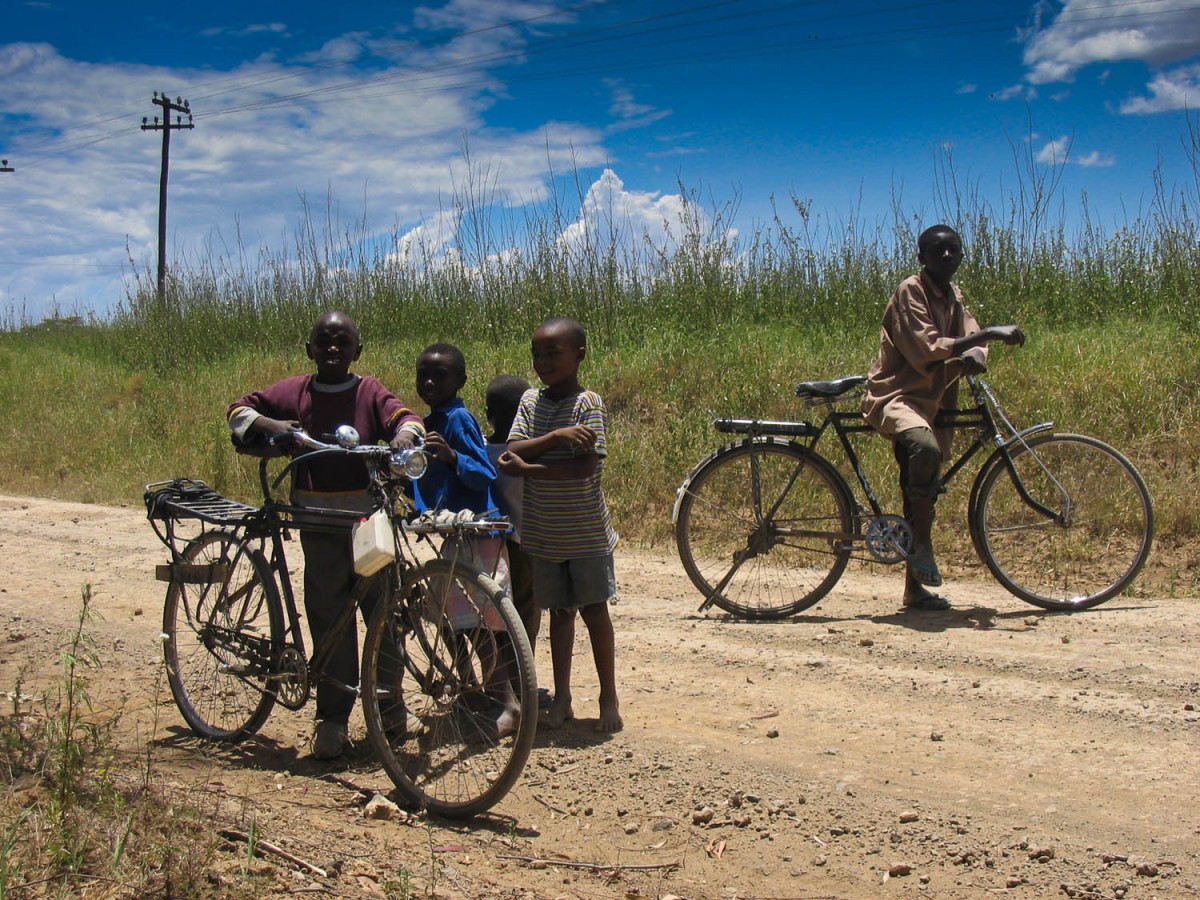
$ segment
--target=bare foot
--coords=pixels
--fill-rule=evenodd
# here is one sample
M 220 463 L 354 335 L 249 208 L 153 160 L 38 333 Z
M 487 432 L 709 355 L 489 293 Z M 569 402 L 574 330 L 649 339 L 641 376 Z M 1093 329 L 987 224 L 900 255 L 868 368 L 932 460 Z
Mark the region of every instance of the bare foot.
M 621 731 L 624 726 L 623 720 L 619 712 L 619 704 L 615 701 L 601 703 L 599 720 L 596 726 L 596 731 L 604 733 L 613 733 Z
M 520 711 L 519 707 L 513 706 L 505 706 L 499 717 L 495 720 L 495 739 L 502 738 L 517 731 L 520 721 Z
M 567 721 L 575 719 L 570 697 L 559 694 L 550 706 L 547 713 L 547 725 L 552 728 L 559 728 Z

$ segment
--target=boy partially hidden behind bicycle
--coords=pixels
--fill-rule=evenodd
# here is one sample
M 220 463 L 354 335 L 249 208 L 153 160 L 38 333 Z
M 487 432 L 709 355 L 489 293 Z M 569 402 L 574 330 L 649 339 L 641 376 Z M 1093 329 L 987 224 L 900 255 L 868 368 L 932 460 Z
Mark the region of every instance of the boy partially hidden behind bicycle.
M 907 565 L 903 603 L 906 608 L 941 611 L 952 607 L 947 599 L 927 589 L 944 583 L 934 556 L 931 532 L 940 484 L 940 466 L 949 453 L 953 431 L 933 428 L 938 411 L 957 406 L 957 378 L 986 371 L 987 344 L 993 340 L 1020 346 L 1026 337 L 1013 323 L 982 328 L 964 305 L 960 290 L 950 282 L 963 260 L 962 238 L 947 225 L 936 225 L 920 233 L 917 254 L 923 270 L 903 281 L 890 299 L 883 317 L 879 357 L 868 374 L 867 392 L 862 405 L 864 417 L 875 429 L 892 439 L 899 470 L 905 517 L 914 533 Z
M 426 431 L 421 417 L 406 407 L 374 377 L 351 374 L 349 368 L 361 356 L 362 344 L 354 321 L 342 312 L 327 311 L 314 322 L 306 347 L 307 357 L 315 363 L 316 374 L 288 377 L 261 391 L 248 394 L 228 407 L 227 418 L 237 446 L 247 448 L 300 427 L 317 438 L 332 431 L 346 423 L 358 429 L 363 444 L 386 441 L 398 449 L 415 447 Z M 305 612 L 314 646 L 320 645 L 348 601 L 355 579 L 348 524 L 344 534 L 299 530 L 305 562 L 304 589 Z M 355 702 L 355 693 L 340 686 L 358 684 L 358 636 L 353 623 L 344 632 L 317 689 L 317 723 L 311 750 L 320 759 L 336 758 L 349 746 L 347 723 Z M 371 512 L 365 465 L 361 460 L 337 456 L 319 458 L 298 470 L 293 483 L 293 503 L 307 507 Z M 363 598 L 363 614 L 369 616 L 377 594 Z

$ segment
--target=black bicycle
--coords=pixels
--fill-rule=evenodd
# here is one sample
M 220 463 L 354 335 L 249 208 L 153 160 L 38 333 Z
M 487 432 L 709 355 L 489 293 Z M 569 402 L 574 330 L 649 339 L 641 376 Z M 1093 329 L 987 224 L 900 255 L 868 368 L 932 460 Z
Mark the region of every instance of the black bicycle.
M 337 641 L 372 592 L 377 599 L 366 629 L 359 685 L 337 685 L 360 696 L 371 747 L 398 790 L 413 805 L 447 817 L 466 817 L 485 811 L 499 801 L 518 780 L 532 748 L 536 726 L 537 696 L 533 653 L 518 614 L 492 578 L 472 564 L 449 553 L 421 560 L 414 544 L 433 535 L 458 536 L 507 531 L 507 521 L 466 515 L 424 515 L 410 520 L 403 485 L 424 473 L 426 458 L 421 452 L 360 445 L 354 429 L 343 425 L 332 444 L 295 431 L 289 436 L 306 448 L 271 479 L 268 456 L 260 460 L 261 507 L 229 500 L 199 481 L 179 479 L 146 485 L 145 501 L 151 526 L 170 551 L 170 562 L 157 568 L 157 578 L 167 582 L 162 639 L 170 689 L 182 715 L 195 734 L 213 741 L 238 742 L 259 730 L 277 703 L 294 710 L 304 706 L 325 669 Z M 334 531 L 347 536 L 354 525 L 374 531 L 361 536 L 357 571 L 378 570 L 357 578 L 349 603 L 322 644 L 307 656 L 284 546 L 292 530 Z M 351 454 L 365 460 L 376 515 L 293 506 L 274 494 L 298 466 L 328 454 Z
M 692 470 L 678 490 L 673 515 L 678 552 L 688 576 L 704 596 L 701 611 L 714 605 L 735 616 L 753 619 L 784 618 L 812 607 L 835 586 L 852 557 L 890 565 L 906 560 L 913 539 L 909 525 L 902 517 L 884 513 L 849 437 L 872 430 L 857 408 L 867 377 L 859 375 L 797 384 L 796 395 L 809 406 L 826 408 L 822 422 L 718 418 L 713 424 L 719 432 L 744 436 L 713 451 Z M 968 525 L 976 553 L 997 580 L 1016 597 L 1048 610 L 1083 610 L 1104 602 L 1129 587 L 1150 554 L 1154 525 L 1151 497 L 1142 476 L 1127 458 L 1103 441 L 1085 435 L 1056 432 L 1051 421 L 1018 430 L 1008 419 L 988 384 L 974 376 L 965 378 L 975 406 L 942 412 L 937 427 L 974 430 L 973 442 L 941 474 L 942 488 L 982 451 L 989 450 L 968 495 Z M 837 436 L 865 504 L 838 469 L 815 449 L 818 441 L 830 430 Z

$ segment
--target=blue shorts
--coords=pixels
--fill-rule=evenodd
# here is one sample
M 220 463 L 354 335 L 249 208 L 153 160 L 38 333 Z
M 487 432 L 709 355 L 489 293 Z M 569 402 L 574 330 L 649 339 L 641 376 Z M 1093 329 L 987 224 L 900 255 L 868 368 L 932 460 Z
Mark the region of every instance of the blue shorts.
M 548 560 L 532 556 L 532 569 L 534 596 L 539 607 L 545 610 L 569 610 L 617 599 L 617 590 L 612 553 L 604 555 L 560 560 Z

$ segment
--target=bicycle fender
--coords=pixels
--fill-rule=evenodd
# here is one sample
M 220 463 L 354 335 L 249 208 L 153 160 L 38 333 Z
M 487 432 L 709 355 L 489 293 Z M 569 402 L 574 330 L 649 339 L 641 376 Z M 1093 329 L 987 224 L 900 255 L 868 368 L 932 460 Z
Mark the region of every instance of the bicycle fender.
M 774 436 L 758 436 L 725 444 L 712 451 L 695 465 L 678 488 L 672 510 L 671 521 L 672 525 L 677 525 L 680 507 L 683 499 L 690 489 L 691 484 L 698 472 L 711 462 L 714 458 L 735 448 L 746 445 L 752 441 L 758 444 L 776 443 L 781 444 L 790 444 L 798 449 L 807 452 L 807 447 L 793 441 L 786 441 Z
M 978 500 L 978 496 L 981 485 L 993 467 L 999 463 L 1003 451 L 1007 450 L 1014 445 L 1022 442 L 1035 435 L 1052 431 L 1054 427 L 1054 421 L 1046 421 L 1023 429 L 992 452 L 978 471 L 971 488 L 968 503 L 968 522 L 973 519 Z

